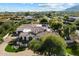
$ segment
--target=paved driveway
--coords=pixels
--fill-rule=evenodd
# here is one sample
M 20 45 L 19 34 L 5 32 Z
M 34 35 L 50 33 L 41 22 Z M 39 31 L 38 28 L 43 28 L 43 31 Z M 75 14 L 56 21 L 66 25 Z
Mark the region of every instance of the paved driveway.
M 8 36 L 4 41 L 1 45 L 0 43 L 0 56 L 33 56 L 38 54 L 34 54 L 33 51 L 27 49 L 24 51 L 19 52 L 15 53 L 7 52 L 5 50 L 6 45 L 7 47 L 8 42 L 10 42 L 12 40 L 10 36 Z

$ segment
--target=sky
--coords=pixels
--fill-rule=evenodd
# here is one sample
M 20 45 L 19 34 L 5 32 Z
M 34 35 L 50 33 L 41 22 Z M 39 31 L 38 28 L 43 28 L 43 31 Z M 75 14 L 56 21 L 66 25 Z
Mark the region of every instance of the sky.
M 25 11 L 23 12 L 28 11 L 62 11 L 66 9 L 74 6 L 78 4 L 74 3 L 0 3 L 0 12 L 5 12 L 6 11 L 10 12 L 14 12 L 23 11 L 21 12 Z

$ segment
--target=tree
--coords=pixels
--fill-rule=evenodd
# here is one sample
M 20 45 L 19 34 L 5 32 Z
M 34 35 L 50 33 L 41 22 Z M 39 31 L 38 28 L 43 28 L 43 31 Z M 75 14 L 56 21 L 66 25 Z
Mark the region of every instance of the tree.
M 48 20 L 46 16 L 44 16 L 40 21 L 41 24 L 47 24 L 48 22 Z
M 1 26 L 3 26 L 5 30 L 9 29 L 11 26 L 10 22 L 6 22 Z
M 64 36 L 68 38 L 71 33 L 72 35 L 73 31 L 74 33 L 76 29 L 76 25 L 72 23 L 73 24 L 68 24 L 63 26 L 64 32 Z
M 5 29 L 1 26 L 0 27 L 0 34 L 4 33 Z
M 54 30 L 58 30 L 62 28 L 63 24 L 63 20 L 58 17 L 54 17 L 53 19 L 49 21 L 49 23 L 50 27 Z
M 25 16 L 29 16 L 30 14 L 30 12 L 26 12 L 25 15 Z
M 46 55 L 65 55 L 66 51 L 65 53 L 66 45 L 66 43 L 63 38 L 60 38 L 62 37 L 55 35 L 50 34 L 46 35 L 42 37 L 38 40 L 33 39 L 29 44 L 28 47 L 29 45 L 29 49 L 33 50 L 34 52 L 39 54 Z
M 68 15 L 64 15 L 64 19 L 65 21 L 69 19 Z
M 76 25 L 79 25 L 79 20 L 78 18 L 75 22 Z
M 79 20 L 78 18 L 75 22 L 75 26 L 76 24 L 77 29 L 79 29 Z

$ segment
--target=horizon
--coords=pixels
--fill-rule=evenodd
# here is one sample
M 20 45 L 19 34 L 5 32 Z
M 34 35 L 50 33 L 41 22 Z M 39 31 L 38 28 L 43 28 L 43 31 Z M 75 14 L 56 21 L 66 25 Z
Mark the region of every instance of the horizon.
M 78 4 L 79 3 L 0 3 L 0 12 L 6 12 L 4 11 L 11 12 L 21 12 L 34 11 L 32 12 L 37 11 L 37 12 L 40 11 L 63 11 L 68 8 L 70 8 Z

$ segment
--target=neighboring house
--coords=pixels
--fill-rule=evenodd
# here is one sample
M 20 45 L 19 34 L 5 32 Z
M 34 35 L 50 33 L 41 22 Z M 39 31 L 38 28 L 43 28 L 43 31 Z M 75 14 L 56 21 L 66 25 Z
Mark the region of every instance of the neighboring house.
M 24 16 L 24 19 L 30 20 L 34 19 L 34 16 Z
M 70 17 L 69 18 L 79 19 L 79 17 L 75 16 L 72 16 Z
M 69 17 L 70 18 L 66 20 L 65 19 L 64 24 L 69 24 L 70 22 L 74 22 L 76 19 L 77 18 Z
M 77 19 L 73 18 L 69 18 L 68 20 L 69 22 L 73 22 Z

